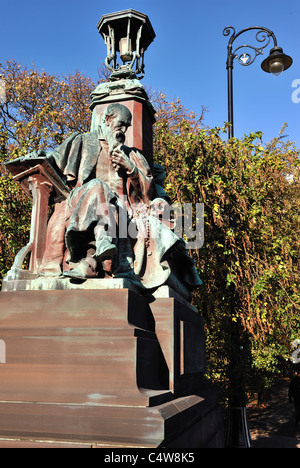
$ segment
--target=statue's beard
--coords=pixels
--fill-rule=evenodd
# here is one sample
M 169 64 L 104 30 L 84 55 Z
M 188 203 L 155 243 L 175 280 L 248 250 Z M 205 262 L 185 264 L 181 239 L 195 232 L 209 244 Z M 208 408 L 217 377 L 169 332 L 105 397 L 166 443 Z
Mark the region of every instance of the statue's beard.
M 121 144 L 124 144 L 125 140 L 125 133 L 119 130 L 120 131 L 116 131 L 114 134 L 115 139 Z
M 111 153 L 118 147 L 124 144 L 125 140 L 125 133 L 119 130 L 117 131 L 108 135 L 107 136 L 107 142 L 109 146 L 109 152 Z

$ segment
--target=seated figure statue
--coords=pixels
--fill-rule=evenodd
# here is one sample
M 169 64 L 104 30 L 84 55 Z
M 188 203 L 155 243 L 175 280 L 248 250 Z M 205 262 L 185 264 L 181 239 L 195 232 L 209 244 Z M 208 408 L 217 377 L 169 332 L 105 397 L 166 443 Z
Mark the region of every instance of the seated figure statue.
M 46 247 L 38 276 L 68 278 L 84 280 L 90 278 L 128 278 L 148 290 L 167 284 L 172 279 L 189 291 L 199 286 L 201 282 L 193 263 L 185 248 L 185 244 L 159 216 L 163 211 L 168 199 L 161 186 L 154 179 L 147 161 L 139 151 L 124 145 L 126 132 L 131 123 L 132 115 L 126 106 L 115 102 L 106 107 L 98 130 L 83 134 L 77 133 L 73 134 L 55 150 L 48 153 L 39 152 L 38 156 L 43 155 L 58 169 L 70 189 L 70 196 L 64 201 L 56 204 L 48 223 Z M 38 153 L 32 152 L 26 158 L 36 157 Z

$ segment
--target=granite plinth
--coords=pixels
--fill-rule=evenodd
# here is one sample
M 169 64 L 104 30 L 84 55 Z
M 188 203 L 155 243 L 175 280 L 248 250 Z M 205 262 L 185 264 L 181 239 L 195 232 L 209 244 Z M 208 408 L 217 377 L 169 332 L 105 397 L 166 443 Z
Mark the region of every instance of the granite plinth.
M 24 440 L 39 441 L 60 441 L 71 447 L 73 442 L 102 446 L 171 447 L 203 447 L 209 444 L 216 446 L 222 443 L 222 426 L 216 394 L 206 389 L 203 379 L 204 362 L 198 334 L 190 334 L 188 323 L 194 323 L 199 334 L 202 322 L 192 309 L 186 311 L 185 305 L 173 298 L 157 298 L 151 303 L 144 297 L 129 289 L 115 289 L 101 290 L 89 289 L 73 290 L 1 291 L 0 296 L 0 339 L 5 343 L 6 353 L 5 363 L 0 365 L 0 439 Z M 191 368 L 189 345 L 189 340 L 193 340 L 196 364 Z

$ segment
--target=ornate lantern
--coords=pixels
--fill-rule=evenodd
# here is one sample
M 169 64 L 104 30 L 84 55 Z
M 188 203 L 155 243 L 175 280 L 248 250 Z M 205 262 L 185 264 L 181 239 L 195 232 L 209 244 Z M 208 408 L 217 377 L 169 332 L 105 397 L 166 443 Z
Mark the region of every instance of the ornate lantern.
M 103 15 L 100 20 L 97 26 L 99 32 L 104 38 L 107 48 L 107 56 L 105 62 L 106 65 L 112 72 L 110 79 L 112 81 L 124 78 L 143 78 L 144 74 L 144 53 L 155 37 L 155 33 L 151 24 L 147 16 L 134 10 L 130 9 L 114 13 Z M 118 63 L 119 58 L 122 63 Z

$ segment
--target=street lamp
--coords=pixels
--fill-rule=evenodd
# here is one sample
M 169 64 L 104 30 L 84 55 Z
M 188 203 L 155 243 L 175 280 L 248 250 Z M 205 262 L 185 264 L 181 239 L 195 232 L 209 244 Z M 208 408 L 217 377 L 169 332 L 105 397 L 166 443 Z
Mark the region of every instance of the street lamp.
M 283 49 L 277 45 L 277 40 L 275 34 L 270 30 L 264 27 L 255 26 L 244 29 L 237 33 L 234 27 L 230 26 L 223 29 L 223 35 L 228 36 L 232 33 L 229 39 L 228 46 L 227 64 L 228 88 L 228 121 L 230 125 L 228 132 L 229 139 L 234 136 L 233 113 L 233 80 L 232 75 L 234 59 L 238 59 L 238 62 L 243 66 L 248 66 L 252 64 L 258 55 L 263 55 L 263 51 L 269 44 L 272 38 L 274 46 L 270 51 L 269 56 L 262 62 L 261 67 L 266 73 L 271 73 L 275 76 L 280 75 L 282 71 L 286 70 L 292 65 L 293 61 L 291 57 L 283 53 Z M 257 47 L 246 45 L 242 45 L 233 50 L 233 43 L 242 34 L 252 30 L 257 30 L 256 37 L 257 42 L 260 43 Z
M 277 40 L 274 33 L 270 30 L 266 28 L 257 26 L 246 28 L 237 33 L 233 27 L 229 26 L 223 30 L 223 35 L 228 37 L 231 33 L 228 44 L 227 66 L 228 88 L 228 121 L 230 125 L 228 131 L 229 138 L 234 137 L 233 112 L 233 63 L 236 58 L 241 66 L 250 66 L 255 60 L 258 55 L 263 55 L 263 51 L 269 44 L 272 38 L 274 46 L 270 51 L 269 56 L 262 62 L 261 66 L 262 70 L 275 76 L 279 75 L 291 66 L 293 62 L 292 58 L 283 53 L 283 49 L 277 45 Z M 235 393 L 231 397 L 231 401 L 229 407 L 229 419 L 227 437 L 226 443 L 227 447 L 242 447 L 247 448 L 251 447 L 251 442 L 250 433 L 248 427 L 246 411 L 245 392 L 241 385 L 236 383 Z M 257 47 L 243 44 L 233 50 L 233 42 L 245 32 L 256 30 L 256 39 L 259 44 Z M 237 349 L 239 342 L 239 333 L 236 329 L 231 335 Z M 232 369 L 236 366 L 239 359 L 239 355 L 233 355 L 231 365 Z M 234 312 L 235 304 L 235 287 L 232 292 L 232 307 Z M 240 377 L 235 374 L 235 378 Z

